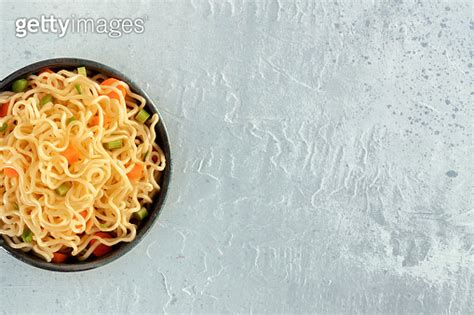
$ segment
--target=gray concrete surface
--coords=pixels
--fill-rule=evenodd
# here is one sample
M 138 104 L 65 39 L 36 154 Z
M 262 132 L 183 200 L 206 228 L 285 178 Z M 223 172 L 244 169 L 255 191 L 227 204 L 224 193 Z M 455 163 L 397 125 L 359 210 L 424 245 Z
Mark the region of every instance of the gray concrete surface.
M 270 313 L 426 313 L 473 314 L 474 209 L 473 202 L 473 33 L 472 4 L 467 1 L 285 1 L 192 0 L 172 1 L 105 1 L 101 4 L 90 1 L 0 1 L 0 78 L 31 62 L 53 57 L 76 56 L 104 62 L 134 78 L 159 104 L 173 143 L 175 167 L 169 201 L 154 229 L 138 247 L 121 259 L 99 270 L 69 275 L 47 272 L 29 267 L 0 252 L 0 314 L 29 313 Z M 129 34 L 115 40 L 99 34 L 67 34 L 64 39 L 52 34 L 32 34 L 21 40 L 15 37 L 14 21 L 19 17 L 36 17 L 40 15 L 102 17 L 147 17 L 144 34 Z

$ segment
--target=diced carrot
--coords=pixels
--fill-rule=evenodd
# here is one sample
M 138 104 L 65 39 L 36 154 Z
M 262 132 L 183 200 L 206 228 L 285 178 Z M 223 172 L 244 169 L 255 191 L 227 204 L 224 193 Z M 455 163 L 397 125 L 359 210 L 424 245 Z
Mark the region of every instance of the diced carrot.
M 4 117 L 8 115 L 8 113 L 9 103 L 2 103 L 4 104 L 0 104 L 0 117 Z
M 86 223 L 86 231 L 90 231 L 91 227 L 92 229 L 93 222 L 90 218 Z
M 124 85 L 122 85 L 125 83 L 114 78 L 109 78 L 105 80 L 100 84 L 102 87 L 107 86 L 111 86 L 115 84 L 117 82 L 121 82 L 122 84 L 118 84 L 116 87 L 120 90 L 124 98 L 125 98 L 126 94 L 126 89 Z M 113 91 L 106 93 L 104 91 L 103 95 L 107 95 L 111 98 L 117 99 L 118 100 L 120 99 L 117 93 Z
M 54 73 L 51 69 L 47 68 L 43 68 L 40 72 L 40 74 L 45 72 L 50 73 Z
M 112 238 L 112 237 L 109 233 L 105 232 L 98 232 L 94 234 L 96 236 L 100 238 Z M 91 243 L 92 245 L 95 241 L 95 239 L 91 241 Z
M 139 164 L 135 164 L 133 168 L 131 170 L 127 175 L 128 177 L 131 181 L 135 181 L 141 178 L 143 174 L 143 165 Z
M 77 161 L 80 157 L 80 153 L 76 150 L 74 146 L 70 144 L 67 149 L 63 152 L 60 154 L 62 155 L 67 159 L 69 164 L 71 164 Z
M 99 257 L 104 255 L 108 253 L 112 250 L 112 247 L 108 246 L 104 244 L 100 244 L 99 246 L 95 248 L 93 252 L 94 256 Z M 109 238 L 113 237 L 108 233 L 104 232 L 98 232 L 94 235 L 104 239 L 105 238 Z M 91 245 L 95 243 L 96 240 L 95 239 L 90 241 Z
M 92 116 L 90 123 L 94 126 L 99 125 L 99 116 L 94 116 L 93 118 Z M 103 117 L 104 123 L 104 125 L 108 123 L 109 120 L 107 116 L 105 116 Z
M 103 244 L 100 244 L 93 252 L 93 254 L 97 257 L 103 256 L 104 255 L 110 252 L 112 249 L 111 247 Z
M 86 218 L 88 213 L 87 210 L 84 210 L 79 213 L 84 219 Z M 86 230 L 89 225 L 89 222 L 92 223 L 90 219 L 86 221 Z M 80 224 L 75 226 L 77 227 L 75 228 L 80 229 L 82 226 L 82 224 Z
M 55 263 L 61 263 L 67 260 L 68 255 L 61 253 L 57 252 L 53 254 L 52 262 Z
M 99 117 L 97 116 L 93 116 L 95 117 L 92 117 L 91 121 L 91 125 L 95 126 L 99 124 Z
M 19 176 L 18 172 L 12 167 L 5 167 L 4 170 L 4 175 L 5 175 L 11 178 L 15 178 Z

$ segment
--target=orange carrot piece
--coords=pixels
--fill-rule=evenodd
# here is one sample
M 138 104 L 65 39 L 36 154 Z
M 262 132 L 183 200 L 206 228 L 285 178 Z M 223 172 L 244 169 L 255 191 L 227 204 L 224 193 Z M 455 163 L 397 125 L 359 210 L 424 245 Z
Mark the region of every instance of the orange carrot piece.
M 18 172 L 13 168 L 11 167 L 5 167 L 4 170 L 4 175 L 5 175 L 11 178 L 15 178 L 19 176 Z
M 94 126 L 99 125 L 99 116 L 94 116 L 93 118 L 92 116 L 90 123 Z M 103 121 L 104 119 L 104 125 L 108 123 L 108 121 L 109 121 L 107 116 L 104 116 Z
M 71 164 L 77 161 L 80 157 L 80 153 L 76 150 L 74 146 L 70 144 L 67 149 L 63 152 L 60 154 L 62 155 L 67 159 L 69 164 Z
M 86 224 L 86 231 L 88 231 L 92 228 L 93 222 L 91 219 L 89 219 Z
M 84 211 L 79 212 L 80 216 L 84 218 L 84 220 L 87 216 L 87 210 L 82 210 Z M 82 226 L 82 224 L 76 224 L 76 229 L 80 229 Z M 87 222 L 86 220 L 86 230 L 89 223 L 92 220 L 88 220 Z
M 99 117 L 97 116 L 93 116 L 95 117 L 92 117 L 91 121 L 91 125 L 95 126 L 99 124 Z
M 111 247 L 103 244 L 100 244 L 93 252 L 94 256 L 99 257 L 104 255 L 110 252 L 112 249 Z
M 68 255 L 61 253 L 57 252 L 53 254 L 52 262 L 55 263 L 61 263 L 67 260 Z
M 86 218 L 88 213 L 87 210 L 84 210 L 79 213 L 84 219 Z M 76 228 L 79 229 L 83 226 L 81 225 L 76 225 Z M 88 223 L 91 221 L 89 220 L 87 221 L 86 222 L 86 229 L 88 225 Z
M 135 164 L 133 168 L 131 170 L 127 175 L 130 180 L 133 181 L 140 179 L 143 174 L 143 165 L 139 164 Z
M 100 244 L 99 246 L 95 248 L 93 252 L 94 256 L 99 257 L 104 255 L 110 252 L 112 249 L 111 247 L 104 244 Z M 109 238 L 113 237 L 108 233 L 104 232 L 98 232 L 94 235 L 104 239 L 105 238 Z M 90 242 L 92 244 L 94 244 L 96 240 L 95 239 Z
M 96 236 L 100 238 L 112 238 L 112 237 L 109 233 L 105 232 L 98 232 L 94 234 Z M 95 239 L 91 241 L 91 243 L 92 245 L 95 241 Z
M 104 87 L 105 86 L 111 86 L 115 84 L 117 82 L 123 82 L 118 80 L 114 78 L 108 78 L 101 83 L 100 86 Z M 106 93 L 104 91 L 103 95 L 107 95 L 111 98 L 117 99 L 118 100 L 120 99 L 117 93 L 113 91 Z M 126 87 L 121 84 L 120 84 L 116 86 L 121 92 L 124 98 L 125 98 L 126 94 Z
M 9 103 L 2 103 L 4 104 L 0 104 L 0 117 L 4 117 L 8 115 L 8 113 Z

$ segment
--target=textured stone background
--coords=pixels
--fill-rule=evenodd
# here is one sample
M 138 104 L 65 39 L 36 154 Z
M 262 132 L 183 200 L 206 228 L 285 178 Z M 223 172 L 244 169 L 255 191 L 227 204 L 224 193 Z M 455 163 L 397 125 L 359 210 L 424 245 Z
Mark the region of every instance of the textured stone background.
M 473 8 L 469 1 L 285 1 L 193 0 L 171 1 L 105 1 L 100 5 L 90 1 L 62 1 L 22 2 L 1 0 L 0 5 L 0 78 L 29 63 L 51 57 L 72 56 L 97 60 L 121 70 L 141 84 L 158 103 L 169 130 L 174 150 L 174 182 L 159 222 L 139 246 L 123 258 L 98 270 L 69 275 L 47 272 L 22 264 L 0 251 L 0 313 L 190 313 L 254 312 L 259 313 L 347 312 L 352 313 L 474 313 L 474 261 L 473 150 Z M 41 14 L 67 17 L 73 14 L 84 17 L 148 17 L 145 34 L 109 39 L 105 35 L 69 34 L 62 40 L 51 34 L 33 34 L 22 40 L 14 37 L 14 21 L 18 16 L 37 17 Z

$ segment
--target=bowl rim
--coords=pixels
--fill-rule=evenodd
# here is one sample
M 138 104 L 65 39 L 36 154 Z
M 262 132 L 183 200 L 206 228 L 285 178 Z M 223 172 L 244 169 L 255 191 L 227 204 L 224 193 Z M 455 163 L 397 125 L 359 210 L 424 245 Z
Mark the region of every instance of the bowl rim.
M 160 190 L 154 198 L 153 202 L 150 206 L 151 210 L 149 215 L 137 230 L 135 238 L 130 242 L 124 242 L 118 243 L 116 248 L 108 254 L 95 260 L 73 263 L 61 263 L 57 264 L 48 262 L 27 252 L 10 247 L 2 237 L 0 237 L 0 247 L 11 256 L 22 262 L 41 269 L 45 270 L 61 272 L 73 272 L 86 271 L 104 266 L 114 261 L 128 253 L 147 235 L 155 224 L 165 205 L 168 195 L 168 190 L 171 183 L 172 173 L 171 145 L 169 140 L 169 136 L 162 116 L 158 108 L 145 91 L 141 88 L 132 80 L 121 72 L 109 66 L 99 62 L 87 59 L 64 57 L 43 60 L 29 64 L 13 72 L 0 81 L 0 92 L 4 90 L 16 79 L 39 71 L 44 68 L 70 68 L 82 66 L 107 75 L 115 77 L 126 82 L 129 86 L 131 90 L 140 95 L 146 99 L 146 108 L 159 115 L 159 121 L 155 128 L 157 136 L 156 142 L 158 142 L 166 157 L 166 166 L 161 176 Z

